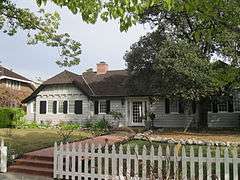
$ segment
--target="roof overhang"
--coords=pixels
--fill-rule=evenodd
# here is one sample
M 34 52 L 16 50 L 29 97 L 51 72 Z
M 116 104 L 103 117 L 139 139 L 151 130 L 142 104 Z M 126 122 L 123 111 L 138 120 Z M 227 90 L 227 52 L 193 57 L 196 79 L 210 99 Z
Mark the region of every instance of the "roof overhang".
M 33 85 L 35 88 L 35 86 L 34 82 L 20 79 L 7 76 L 2 76 L 1 75 L 0 80 L 3 79 L 8 79 L 21 82 L 27 83 Z

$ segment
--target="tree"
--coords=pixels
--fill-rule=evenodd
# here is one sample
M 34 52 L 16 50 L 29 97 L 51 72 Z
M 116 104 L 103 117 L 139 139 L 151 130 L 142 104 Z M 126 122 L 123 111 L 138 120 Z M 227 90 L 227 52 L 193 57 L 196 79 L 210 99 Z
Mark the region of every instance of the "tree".
M 39 43 L 43 43 L 47 46 L 59 48 L 60 58 L 56 60 L 56 63 L 61 66 L 69 66 L 77 64 L 80 62 L 79 55 L 81 54 L 80 43 L 70 38 L 70 35 L 66 33 L 64 34 L 58 34 L 57 32 L 60 22 L 60 18 L 59 13 L 55 12 L 51 14 L 46 12 L 41 8 L 37 14 L 35 14 L 28 9 L 19 8 L 9 0 L 2 0 L 0 3 L 0 31 L 10 36 L 15 35 L 19 30 L 23 30 L 27 32 L 28 44 L 33 45 Z
M 205 0 L 128 0 L 112 0 L 108 1 L 100 0 L 84 0 L 86 1 L 76 0 L 69 1 L 61 0 L 51 0 L 56 4 L 62 7 L 64 6 L 69 8 L 74 14 L 81 13 L 83 20 L 89 23 L 95 23 L 99 15 L 105 22 L 109 19 L 119 19 L 121 32 L 127 29 L 138 22 L 151 22 L 155 28 L 155 26 L 161 26 L 165 24 L 166 31 L 171 31 L 176 35 L 181 36 L 197 43 L 201 46 L 204 54 L 209 56 L 213 53 L 217 53 L 233 63 L 237 64 L 239 60 L 240 48 L 239 49 L 240 23 L 240 9 L 239 11 L 240 4 L 240 0 L 211 0 L 213 1 Z M 41 5 L 47 2 L 47 0 L 37 0 L 38 4 Z

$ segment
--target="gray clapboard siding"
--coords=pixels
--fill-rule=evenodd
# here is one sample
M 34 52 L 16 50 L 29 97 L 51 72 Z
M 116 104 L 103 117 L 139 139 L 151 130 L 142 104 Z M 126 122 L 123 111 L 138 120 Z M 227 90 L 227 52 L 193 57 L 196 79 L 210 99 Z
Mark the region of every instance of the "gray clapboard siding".
M 239 121 L 240 113 L 236 113 L 224 112 L 215 113 L 209 112 L 208 115 L 208 126 L 212 128 L 216 128 L 229 127 L 239 127 Z

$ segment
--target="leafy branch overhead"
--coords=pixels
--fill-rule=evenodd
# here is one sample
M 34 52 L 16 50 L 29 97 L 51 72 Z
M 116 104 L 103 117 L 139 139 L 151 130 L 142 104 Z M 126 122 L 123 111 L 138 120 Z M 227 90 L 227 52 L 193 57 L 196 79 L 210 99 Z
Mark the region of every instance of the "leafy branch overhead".
M 33 14 L 29 9 L 19 8 L 9 0 L 0 1 L 0 30 L 5 33 L 11 36 L 15 35 L 19 30 L 23 30 L 27 32 L 28 42 L 29 45 L 34 45 L 38 43 L 42 43 L 50 47 L 54 47 L 58 48 L 60 56 L 56 61 L 57 64 L 61 66 L 71 66 L 80 63 L 79 55 L 81 54 L 80 43 L 70 38 L 70 35 L 66 33 L 60 35 L 57 31 L 59 27 L 60 23 L 60 16 L 57 12 L 51 13 L 47 13 L 42 9 L 38 11 L 38 13 Z

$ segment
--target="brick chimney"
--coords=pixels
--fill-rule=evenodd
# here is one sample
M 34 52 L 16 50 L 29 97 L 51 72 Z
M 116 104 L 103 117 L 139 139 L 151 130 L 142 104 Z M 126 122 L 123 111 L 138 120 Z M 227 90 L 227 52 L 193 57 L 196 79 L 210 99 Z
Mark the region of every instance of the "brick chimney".
M 108 70 L 108 64 L 105 62 L 103 61 L 97 64 L 97 75 L 99 75 L 106 74 Z

